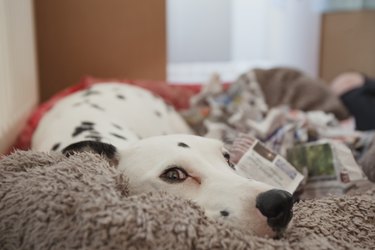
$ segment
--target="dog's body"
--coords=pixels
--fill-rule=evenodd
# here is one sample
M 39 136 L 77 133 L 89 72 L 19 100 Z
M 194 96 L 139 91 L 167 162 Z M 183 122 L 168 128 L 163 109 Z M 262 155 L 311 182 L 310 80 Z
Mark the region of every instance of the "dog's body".
M 77 92 L 65 98 L 57 103 L 43 118 L 40 122 L 32 139 L 32 148 L 39 151 L 60 150 L 73 143 L 85 140 L 90 140 L 104 142 L 115 145 L 119 149 L 125 148 L 130 144 L 143 138 L 158 135 L 163 135 L 177 133 L 191 133 L 191 131 L 177 113 L 172 106 L 166 104 L 161 98 L 154 95 L 150 92 L 138 87 L 125 84 L 113 83 L 105 83 L 95 85 L 86 90 Z
M 190 129 L 173 109 L 167 106 L 161 99 L 142 89 L 122 84 L 97 84 L 86 91 L 77 92 L 57 103 L 42 119 L 33 137 L 32 144 L 33 149 L 42 151 L 59 150 L 68 155 L 78 151 L 90 150 L 103 155 L 129 177 L 130 191 L 134 194 L 152 191 L 165 191 L 194 201 L 204 208 L 207 215 L 214 219 L 252 230 L 257 234 L 273 236 L 284 230 L 291 218 L 292 199 L 289 193 L 274 189 L 268 185 L 239 176 L 230 162 L 229 155 L 221 142 L 216 140 L 190 135 Z

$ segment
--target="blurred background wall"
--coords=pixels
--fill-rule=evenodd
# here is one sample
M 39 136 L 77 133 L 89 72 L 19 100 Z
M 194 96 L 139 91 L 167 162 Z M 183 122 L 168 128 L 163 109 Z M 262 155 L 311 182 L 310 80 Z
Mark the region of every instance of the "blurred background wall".
M 0 0 L 0 154 L 5 152 L 9 146 L 15 139 L 19 131 L 22 127 L 32 109 L 37 105 L 38 97 L 37 62 L 36 57 L 34 27 L 32 2 L 29 0 L 20 0 L 14 1 L 4 0 Z
M 111 78 L 146 79 L 163 80 L 166 76 L 166 47 L 165 0 L 110 0 L 106 1 L 100 0 L 34 0 L 39 72 L 41 100 L 45 100 L 59 90 L 76 83 L 85 75 L 91 75 L 96 77 Z
M 213 72 L 219 72 L 225 81 L 232 81 L 241 73 L 249 68 L 262 67 L 286 66 L 297 68 L 315 77 L 321 77 L 328 81 L 341 72 L 348 70 L 355 70 L 375 76 L 375 60 L 373 55 L 375 48 L 375 0 L 195 0 L 78 0 L 33 0 L 35 21 L 39 80 L 41 100 L 45 100 L 54 93 L 77 82 L 85 75 L 107 78 L 116 78 L 166 80 L 174 82 L 205 82 Z
M 201 1 L 167 0 L 168 10 L 168 63 L 179 63 L 210 62 L 224 61 L 236 63 L 248 63 L 250 67 L 255 62 L 265 62 L 270 65 L 282 64 L 301 68 L 311 74 L 317 75 L 320 33 L 320 13 L 314 7 L 314 1 L 278 0 L 205 0 Z
M 326 80 L 330 81 L 340 73 L 346 70 L 352 70 L 362 72 L 375 78 L 375 10 L 370 10 L 352 11 L 347 11 L 327 13 L 323 14 L 321 31 L 322 37 L 320 47 L 320 67 L 319 76 Z
M 341 72 L 347 70 L 358 70 L 368 74 L 375 74 L 375 66 L 373 54 L 375 40 L 372 34 L 375 32 L 374 12 L 375 0 L 222 0 L 193 0 L 189 1 L 179 0 L 167 0 L 168 33 L 168 76 L 171 81 L 205 81 L 214 70 L 222 74 L 224 80 L 231 81 L 240 73 L 249 68 L 258 67 L 288 66 L 298 68 L 315 77 L 321 77 L 328 81 Z
M 167 24 L 168 46 L 168 63 L 191 62 L 205 62 L 226 61 L 231 60 L 231 31 L 232 15 L 231 11 L 232 5 L 231 1 L 225 0 L 208 0 L 198 1 L 194 0 L 190 1 L 182 0 L 167 0 Z

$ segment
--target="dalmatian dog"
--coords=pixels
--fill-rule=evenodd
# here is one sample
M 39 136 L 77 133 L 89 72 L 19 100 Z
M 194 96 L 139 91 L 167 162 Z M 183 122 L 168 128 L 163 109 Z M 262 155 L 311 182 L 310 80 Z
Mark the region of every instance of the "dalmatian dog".
M 221 141 L 193 135 L 178 113 L 160 98 L 141 88 L 119 83 L 96 84 L 87 90 L 77 92 L 61 100 L 50 110 L 42 118 L 32 138 L 32 149 L 40 151 L 61 151 L 68 156 L 80 151 L 90 151 L 100 154 L 129 178 L 130 194 L 137 194 L 153 191 L 164 191 L 194 201 L 204 209 L 206 215 L 220 222 L 243 228 L 261 236 L 277 237 L 285 230 L 292 217 L 293 200 L 291 194 L 260 182 L 243 177 L 236 173 L 236 168 L 231 162 L 229 153 Z

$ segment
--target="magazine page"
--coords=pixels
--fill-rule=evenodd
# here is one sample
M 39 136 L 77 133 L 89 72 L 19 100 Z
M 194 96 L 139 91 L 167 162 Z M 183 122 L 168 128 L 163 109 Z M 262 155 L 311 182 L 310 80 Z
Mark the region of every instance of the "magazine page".
M 332 148 L 335 156 L 335 160 L 337 165 L 336 170 L 337 168 L 337 174 L 339 178 L 340 181 L 344 183 L 348 183 L 353 181 L 360 180 L 365 178 L 365 176 L 362 170 L 356 162 L 350 149 L 344 144 L 340 142 L 335 141 L 331 141 Z
M 242 156 L 237 165 L 237 171 L 240 175 L 269 184 L 278 188 L 286 190 L 291 193 L 295 191 L 300 183 L 303 179 L 303 175 L 298 172 L 289 162 L 279 155 L 273 152 L 256 139 L 255 138 L 245 154 Z
M 307 169 L 309 180 L 313 181 L 326 180 L 336 180 L 343 183 L 348 183 L 352 181 L 363 179 L 364 177 L 361 169 L 356 162 L 351 151 L 344 143 L 331 140 L 321 140 L 316 142 L 305 144 L 288 149 L 287 156 L 288 161 L 300 171 L 302 172 Z
M 287 150 L 287 160 L 301 172 L 303 173 L 307 172 L 309 181 L 328 180 L 336 180 L 337 178 L 334 153 L 331 146 L 329 142 L 323 141 L 325 142 L 319 142 L 309 143 L 293 147 Z

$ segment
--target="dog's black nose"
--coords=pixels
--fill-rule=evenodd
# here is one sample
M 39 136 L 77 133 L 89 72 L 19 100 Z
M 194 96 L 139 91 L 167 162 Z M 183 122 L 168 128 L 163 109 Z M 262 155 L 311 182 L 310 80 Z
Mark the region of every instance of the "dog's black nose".
M 265 216 L 269 219 L 267 221 L 270 226 L 275 229 L 281 229 L 287 226 L 290 221 L 292 217 L 293 198 L 290 193 L 285 191 L 276 189 L 273 189 L 260 194 L 256 197 L 256 206 L 264 216 Z

